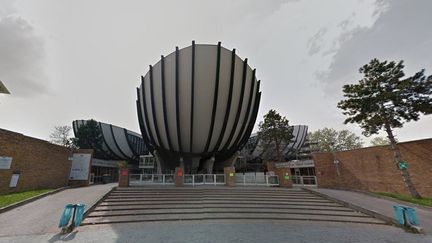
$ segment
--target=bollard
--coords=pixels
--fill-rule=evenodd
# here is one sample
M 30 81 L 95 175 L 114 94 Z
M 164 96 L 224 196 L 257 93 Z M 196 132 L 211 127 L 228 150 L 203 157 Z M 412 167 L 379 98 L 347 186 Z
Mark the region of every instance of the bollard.
M 393 206 L 395 215 L 397 221 L 400 225 L 420 234 L 423 230 L 419 225 L 419 221 L 417 217 L 416 212 L 414 208 L 407 207 L 403 206 L 395 205 Z
M 405 218 L 408 224 L 411 225 L 415 226 L 419 226 L 419 222 L 417 218 L 416 212 L 414 208 L 405 207 Z
M 62 228 L 61 233 L 63 234 L 72 232 L 74 228 L 79 226 L 81 223 L 83 218 L 85 206 L 85 204 L 67 204 L 60 219 L 59 226 L 59 228 Z M 71 218 L 72 218 L 72 221 L 70 225 L 68 225 Z
M 64 209 L 64 210 L 60 219 L 59 226 L 57 227 L 61 228 L 66 227 L 69 222 L 72 215 L 73 205 L 74 204 L 67 204 Z

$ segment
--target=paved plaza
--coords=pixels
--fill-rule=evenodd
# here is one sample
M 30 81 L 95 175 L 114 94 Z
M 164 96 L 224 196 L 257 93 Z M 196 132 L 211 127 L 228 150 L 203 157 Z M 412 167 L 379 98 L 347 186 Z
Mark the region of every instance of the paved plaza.
M 100 198 L 118 184 L 115 183 L 109 184 L 67 189 L 32 202 L 11 210 L 4 213 L 0 214 L 0 237 L 7 236 L 51 233 L 55 233 L 59 232 L 58 225 L 60 217 L 66 204 L 71 203 L 84 203 L 87 207 L 96 203 Z
M 403 242 L 428 243 L 432 242 L 432 236 L 405 233 L 402 229 L 390 226 L 339 223 L 329 222 L 285 221 L 278 221 L 222 220 L 209 220 L 204 221 L 133 223 L 87 226 L 80 227 L 70 235 L 61 236 L 57 234 L 24 235 L 9 237 L 1 237 L 0 242 L 60 242 L 64 241 L 73 242 L 147 242 L 151 243 L 162 242 L 234 242 L 320 242 L 337 243 L 341 242 L 348 243 L 378 242 L 395 243 Z
M 300 190 L 294 190 L 263 188 L 233 188 L 225 189 L 220 187 L 211 192 L 209 188 L 165 188 L 178 196 L 168 203 L 167 213 L 174 212 L 177 216 L 176 220 L 113 223 L 107 223 L 95 225 L 89 224 L 80 227 L 70 234 L 66 235 L 60 235 L 57 226 L 64 204 L 81 202 L 90 205 L 94 204 L 117 184 L 107 184 L 80 188 L 68 189 L 33 202 L 7 212 L 0 215 L 0 242 L 61 242 L 65 241 L 76 242 L 209 242 L 349 242 L 384 242 L 388 243 L 409 242 L 428 243 L 432 242 L 432 234 L 416 234 L 408 233 L 397 227 L 380 223 L 372 219 L 359 214 L 356 219 L 363 219 L 367 221 L 358 223 L 349 222 L 356 213 L 345 207 L 328 202 Z M 206 200 L 213 200 L 213 194 L 229 194 L 237 191 L 245 197 L 254 191 L 271 196 L 268 202 L 261 202 L 257 199 L 250 198 L 251 202 L 245 203 L 246 207 L 257 209 L 257 214 L 267 216 L 261 218 L 257 217 L 250 219 L 216 219 L 216 217 L 204 217 L 200 220 L 192 219 L 181 219 L 181 210 L 176 210 L 172 207 L 189 207 L 186 199 L 181 197 L 181 190 L 194 198 L 194 190 L 203 197 L 196 195 L 200 209 L 189 209 L 198 211 L 190 212 L 185 208 L 185 215 L 207 209 L 211 205 L 218 208 L 217 202 L 206 204 Z M 134 203 L 146 204 L 150 207 L 149 211 L 133 211 L 143 218 L 149 216 L 154 217 L 156 213 L 161 213 L 164 205 L 152 205 L 160 210 L 155 212 L 144 198 L 148 198 L 153 202 L 158 202 L 157 196 L 142 197 L 148 192 L 156 189 L 141 189 L 139 199 Z M 93 212 L 94 219 L 88 221 L 97 220 L 98 214 L 105 214 L 104 207 L 118 207 L 117 214 L 127 211 L 127 207 L 119 206 L 116 197 L 125 192 L 117 192 L 100 204 Z M 222 207 L 221 211 L 234 210 L 238 213 L 245 209 L 235 207 L 234 202 L 230 200 L 229 207 Z M 337 216 L 341 222 L 327 221 L 320 221 L 315 219 L 325 219 L 330 215 Z M 299 196 L 306 200 L 303 204 L 309 204 L 314 207 L 303 206 L 301 200 L 296 206 L 294 196 Z M 292 211 L 290 207 L 305 207 L 297 212 Z M 283 208 L 279 216 L 273 211 L 277 208 Z M 303 219 L 293 216 L 302 212 L 304 212 Z M 166 196 L 161 188 L 157 193 L 162 197 Z M 259 209 L 259 204 L 265 204 L 268 206 Z M 231 200 L 237 200 L 235 195 L 230 195 Z M 318 209 L 316 204 L 321 204 L 322 210 Z M 271 213 L 259 213 L 267 210 Z M 334 192 L 342 195 L 343 191 Z M 237 215 L 248 216 L 241 213 Z M 289 194 L 281 196 L 285 192 Z M 319 218 L 314 217 L 319 214 Z
M 378 197 L 359 192 L 341 190 L 327 189 L 320 189 L 312 189 L 315 191 L 324 194 L 328 196 L 348 203 L 353 205 L 358 206 L 391 218 L 394 218 L 393 205 L 402 205 L 415 208 L 421 226 L 426 234 L 432 235 L 432 208 L 428 207 L 424 207 L 401 201 L 395 199 L 393 200 Z

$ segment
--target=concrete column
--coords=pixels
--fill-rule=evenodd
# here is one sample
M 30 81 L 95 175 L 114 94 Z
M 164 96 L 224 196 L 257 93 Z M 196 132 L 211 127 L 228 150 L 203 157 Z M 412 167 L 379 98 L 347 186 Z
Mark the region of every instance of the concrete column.
M 190 174 L 196 174 L 198 171 L 200 160 L 200 158 L 192 158 L 191 160 L 192 162 L 190 166 Z
M 119 171 L 119 187 L 129 187 L 129 172 L 128 168 L 121 168 Z
M 235 175 L 235 167 L 226 167 L 224 168 L 225 180 L 225 185 L 228 186 L 235 186 L 236 182 Z
M 175 186 L 178 187 L 183 187 L 184 170 L 180 167 L 176 167 L 175 170 Z
M 156 172 L 156 174 L 162 174 L 162 166 L 161 161 L 162 159 L 157 152 L 158 151 L 154 151 L 153 153 L 157 167 Z
M 280 187 L 291 188 L 292 188 L 292 176 L 290 170 L 290 168 L 285 167 L 283 168 L 274 168 L 274 174 L 278 176 L 279 180 L 279 183 Z
M 204 160 L 203 169 L 205 169 L 207 173 L 208 174 L 212 174 L 213 170 L 214 163 L 216 158 L 212 157 L 211 158 L 205 161 Z

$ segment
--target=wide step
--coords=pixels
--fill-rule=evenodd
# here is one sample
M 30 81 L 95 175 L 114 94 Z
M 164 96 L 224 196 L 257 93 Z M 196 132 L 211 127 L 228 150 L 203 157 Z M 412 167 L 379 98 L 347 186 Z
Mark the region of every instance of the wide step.
M 382 221 L 345 207 L 337 203 L 302 190 L 294 189 L 270 188 L 225 188 L 221 187 L 213 188 L 137 188 L 118 188 L 112 192 L 90 212 L 83 222 L 83 225 L 137 222 L 192 220 L 211 220 L 230 219 L 253 220 L 291 220 L 341 222 L 379 224 L 386 224 Z

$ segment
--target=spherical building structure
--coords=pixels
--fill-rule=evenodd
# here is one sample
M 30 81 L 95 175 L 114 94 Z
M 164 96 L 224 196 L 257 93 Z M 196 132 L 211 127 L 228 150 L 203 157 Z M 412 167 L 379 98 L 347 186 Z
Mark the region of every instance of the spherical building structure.
M 184 166 L 187 173 L 196 173 L 201 170 L 211 172 L 214 168 L 219 169 L 232 163 L 238 150 L 246 143 L 251 133 L 256 120 L 261 94 L 259 87 L 260 82 L 256 79 L 255 72 L 247 63 L 247 59 L 242 59 L 236 55 L 235 49 L 231 51 L 219 45 L 195 44 L 193 41 L 191 46 L 181 49 L 177 49 L 166 57 L 162 56 L 160 61 L 150 67 L 146 75 L 142 77 L 141 84 L 137 91 L 137 109 L 140 127 L 144 140 L 158 158 L 163 171 L 173 170 L 176 166 Z
M 96 122 L 101 135 L 102 141 L 100 147 L 96 147 L 92 148 L 100 155 L 104 158 L 112 160 L 125 160 L 131 163 L 138 164 L 140 156 L 149 154 L 148 148 L 145 145 L 144 141 L 141 135 L 132 131 L 110 124 L 100 122 Z M 76 138 L 80 138 L 79 132 L 78 132 L 81 127 L 86 125 L 89 120 L 76 120 L 72 122 L 73 131 Z

